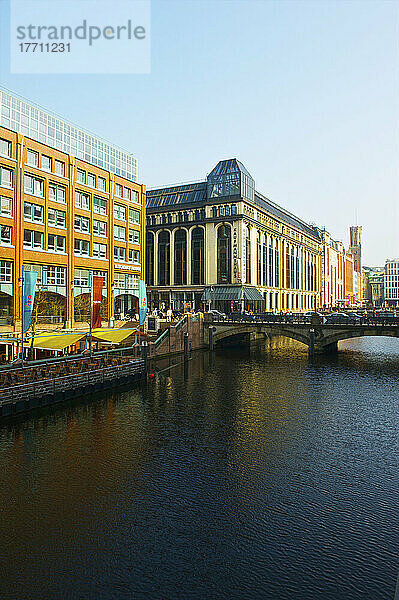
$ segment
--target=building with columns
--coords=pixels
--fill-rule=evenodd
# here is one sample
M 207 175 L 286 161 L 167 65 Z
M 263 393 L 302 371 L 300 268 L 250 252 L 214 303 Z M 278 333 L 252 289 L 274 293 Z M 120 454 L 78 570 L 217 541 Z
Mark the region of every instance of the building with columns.
M 271 201 L 255 189 L 255 181 L 241 162 L 234 158 L 219 162 L 204 181 L 178 185 L 147 191 L 146 254 L 146 278 L 149 296 L 149 305 L 181 310 L 213 307 L 227 312 L 246 309 L 273 311 L 305 311 L 321 307 L 321 277 L 322 245 L 319 231 Z
M 130 154 L 5 91 L 0 91 L 0 324 L 12 325 L 18 331 L 21 321 L 21 283 L 22 269 L 38 271 L 37 300 L 39 304 L 38 324 L 57 324 L 73 327 L 76 322 L 88 321 L 90 281 L 92 275 L 102 275 L 104 279 L 101 313 L 105 321 L 136 307 L 139 293 L 139 280 L 143 278 L 145 206 L 145 186 L 136 182 L 137 162 Z

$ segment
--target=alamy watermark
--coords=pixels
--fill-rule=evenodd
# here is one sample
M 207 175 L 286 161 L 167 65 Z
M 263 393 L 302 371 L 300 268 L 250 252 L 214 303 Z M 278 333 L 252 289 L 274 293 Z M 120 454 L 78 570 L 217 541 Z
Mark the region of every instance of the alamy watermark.
M 10 43 L 11 71 L 18 73 L 150 73 L 150 0 L 70 0 L 64 3 L 51 0 L 11 0 L 11 14 Z

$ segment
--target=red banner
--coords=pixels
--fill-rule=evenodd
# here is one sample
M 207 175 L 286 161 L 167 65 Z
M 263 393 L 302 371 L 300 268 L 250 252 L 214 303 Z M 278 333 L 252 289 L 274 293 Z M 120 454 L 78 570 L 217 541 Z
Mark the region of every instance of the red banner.
M 101 306 L 102 294 L 103 282 L 104 278 L 99 276 L 92 276 L 92 329 L 101 328 L 101 317 L 100 310 Z

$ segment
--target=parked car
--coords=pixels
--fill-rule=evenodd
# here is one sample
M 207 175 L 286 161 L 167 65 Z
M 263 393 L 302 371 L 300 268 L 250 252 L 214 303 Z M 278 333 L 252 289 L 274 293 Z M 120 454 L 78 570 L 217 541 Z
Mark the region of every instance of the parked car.
M 226 320 L 227 317 L 226 314 L 219 311 L 215 309 L 210 309 L 212 310 L 208 311 L 208 314 L 212 315 L 214 319 L 219 320 Z
M 356 324 L 360 323 L 360 318 L 352 314 L 348 314 L 343 312 L 336 312 L 329 314 L 326 318 L 326 323 L 331 324 Z

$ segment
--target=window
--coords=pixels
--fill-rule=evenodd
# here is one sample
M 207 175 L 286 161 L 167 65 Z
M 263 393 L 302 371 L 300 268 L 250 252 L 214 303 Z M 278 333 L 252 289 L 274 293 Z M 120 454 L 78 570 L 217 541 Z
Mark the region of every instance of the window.
M 51 234 L 48 234 L 48 250 L 59 252 L 65 252 L 65 244 L 66 238 L 63 236 Z
M 87 194 L 83 192 L 77 191 L 75 191 L 75 206 L 76 208 L 80 208 L 86 210 L 90 210 L 90 196 Z
M 219 216 L 224 216 L 224 206 L 220 206 L 219 209 Z
M 177 285 L 186 285 L 187 281 L 187 241 L 186 230 L 180 229 L 175 233 L 174 242 L 174 283 Z
M 133 190 L 131 190 L 132 196 L 132 198 L 131 198 L 134 202 L 139 203 L 139 193 L 137 191 Z
M 191 276 L 192 280 L 192 284 L 199 285 L 204 283 L 204 231 L 201 227 L 196 227 L 192 232 L 192 244 L 191 257 L 192 255 L 191 266 L 192 272 Z
M 237 213 L 237 206 L 235 205 L 231 205 L 231 213 L 232 215 L 236 215 Z
M 158 281 L 159 285 L 170 285 L 170 235 L 168 231 L 163 231 L 159 234 L 158 241 Z
M 117 183 L 115 185 L 115 195 L 121 198 L 123 197 L 123 186 Z
M 213 206 L 215 207 L 212 207 L 212 217 L 217 217 L 217 207 Z
M 129 208 L 129 222 L 132 223 L 139 223 L 140 219 L 140 215 L 139 211 Z
M 246 256 L 245 260 L 246 264 L 246 283 L 251 283 L 252 272 L 251 269 L 251 243 L 250 232 L 248 228 L 246 230 L 246 241 L 245 245 L 246 249 Z
M 0 241 L 2 244 L 6 244 L 11 245 L 12 241 L 12 229 L 10 226 L 2 225 L 0 227 Z
M 225 215 L 228 216 L 230 215 L 230 207 L 231 206 L 227 205 L 225 207 Z
M 0 186 L 12 189 L 13 175 L 13 174 L 11 170 L 3 167 L 0 167 Z
M 0 283 L 12 283 L 12 263 L 7 261 L 0 261 Z
M 74 283 L 76 286 L 83 287 L 88 287 L 89 285 L 89 270 L 75 269 L 74 274 Z
M 125 221 L 126 219 L 126 209 L 124 206 L 117 204 L 115 204 L 114 207 L 114 218 L 117 219 Z
M 126 228 L 122 226 L 116 225 L 114 225 L 114 238 L 118 240 L 123 240 L 123 242 L 126 238 Z
M 47 265 L 45 273 L 45 278 L 46 284 L 51 285 L 55 285 L 66 286 L 66 271 L 65 267 L 53 266 Z
M 130 249 L 129 250 L 129 262 L 135 263 L 139 263 L 140 259 L 140 254 L 138 250 Z
M 5 196 L 0 196 L 0 216 L 7 217 L 11 217 L 12 215 L 12 198 L 4 197 Z
M 94 234 L 102 237 L 106 237 L 107 233 L 107 223 L 102 221 L 97 220 L 93 220 L 93 232 Z
M 115 261 L 125 261 L 126 254 L 125 249 L 126 248 L 115 246 L 114 249 L 114 257 Z
M 64 211 L 57 209 L 49 208 L 48 211 L 48 224 L 55 227 L 65 227 L 66 221 L 66 214 Z
M 38 167 L 39 161 L 39 153 L 31 150 L 27 150 L 27 163 L 29 166 Z
M 154 236 L 151 232 L 147 231 L 146 236 L 146 252 L 145 256 L 146 260 L 146 280 L 148 285 L 154 285 Z
M 81 169 L 77 169 L 76 177 L 76 181 L 79 183 L 81 183 L 85 184 L 86 180 L 86 175 L 85 171 Z
M 25 229 L 24 232 L 24 242 L 23 244 L 24 248 L 39 249 L 43 249 L 43 233 L 38 231 L 34 231 Z
M 65 166 L 64 162 L 57 160 L 55 160 L 54 163 L 54 173 L 60 176 L 65 176 Z
M 88 179 L 88 185 L 91 187 L 96 187 L 96 178 L 94 174 L 88 173 L 87 177 Z
M 105 259 L 107 254 L 107 248 L 106 244 L 103 244 L 94 242 L 93 245 L 93 257 Z
M 90 222 L 89 218 L 81 216 L 82 215 L 75 215 L 74 220 L 74 230 L 79 232 L 88 233 L 90 229 Z
M 139 244 L 140 240 L 140 236 L 139 231 L 133 229 L 129 229 L 129 242 L 136 244 Z
M 66 201 L 66 188 L 60 185 L 54 183 L 50 183 L 49 186 L 49 200 L 56 202 L 63 203 L 67 202 Z
M 124 199 L 131 200 L 131 189 L 126 187 L 124 187 L 123 190 L 123 195 Z
M 0 155 L 8 157 L 11 157 L 11 142 L 7 140 L 1 139 L 0 140 Z
M 93 208 L 95 213 L 100 214 L 106 215 L 107 213 L 107 200 L 102 198 L 96 197 L 95 195 L 94 200 L 93 199 L 94 204 Z
M 43 181 L 37 178 L 30 175 L 24 175 L 24 189 L 25 193 L 38 197 L 43 197 Z
M 43 206 L 34 204 L 28 202 L 24 202 L 24 218 L 26 221 L 30 221 L 39 223 L 43 223 Z
M 51 172 L 51 167 L 52 161 L 51 157 L 45 156 L 47 155 L 42 155 L 41 158 L 41 167 L 43 170 Z
M 102 191 L 106 191 L 106 182 L 105 178 L 99 177 L 97 179 L 97 185 L 98 189 Z
M 77 255 L 84 256 L 88 256 L 89 254 L 89 242 L 85 240 L 77 239 L 75 239 L 74 244 L 74 254 Z
M 231 283 L 231 230 L 229 226 L 221 225 L 217 231 L 217 283 Z

